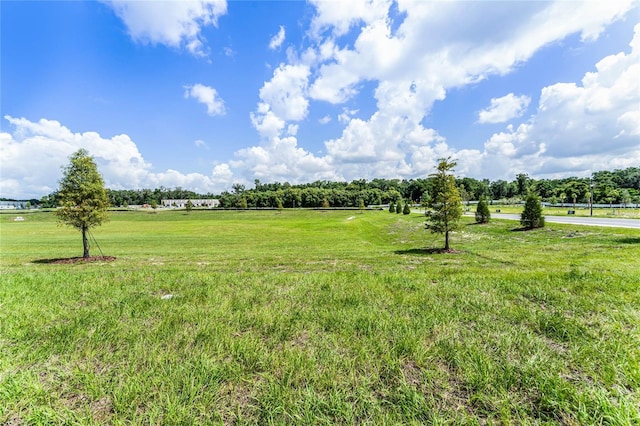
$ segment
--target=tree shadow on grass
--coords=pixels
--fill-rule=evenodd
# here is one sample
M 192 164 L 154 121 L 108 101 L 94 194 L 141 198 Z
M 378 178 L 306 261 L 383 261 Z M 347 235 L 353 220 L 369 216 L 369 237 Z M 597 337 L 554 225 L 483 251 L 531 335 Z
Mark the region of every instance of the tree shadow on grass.
M 490 222 L 485 222 L 481 223 L 477 222 L 473 222 L 465 225 L 466 226 L 486 226 L 490 224 Z
M 628 238 L 623 238 L 618 240 L 619 243 L 626 244 L 640 244 L 640 237 L 630 237 Z
M 543 229 L 540 227 L 520 227 L 518 228 L 514 228 L 509 231 L 514 232 L 525 232 L 532 231 L 538 229 Z
M 452 249 L 445 250 L 444 248 L 415 248 L 417 249 L 398 250 L 394 251 L 395 254 L 406 255 L 410 255 L 423 256 L 441 254 L 458 254 L 462 253 L 461 251 Z
M 45 259 L 40 259 L 32 261 L 32 263 L 39 264 L 71 264 L 82 263 L 105 262 L 111 262 L 116 260 L 116 257 L 110 256 L 92 256 L 88 258 L 80 257 L 61 258 Z

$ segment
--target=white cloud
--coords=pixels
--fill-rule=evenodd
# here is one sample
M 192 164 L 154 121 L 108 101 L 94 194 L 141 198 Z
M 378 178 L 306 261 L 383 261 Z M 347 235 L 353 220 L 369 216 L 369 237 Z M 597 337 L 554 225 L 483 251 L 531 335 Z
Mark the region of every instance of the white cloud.
M 512 93 L 511 93 L 499 98 L 492 98 L 489 107 L 479 112 L 478 123 L 502 123 L 518 117 L 522 116 L 531 101 L 531 98 L 525 95 L 517 96 Z
M 358 93 L 358 84 L 362 81 L 385 81 L 392 84 L 402 81 L 423 80 L 432 93 L 478 81 L 490 75 L 508 73 L 518 64 L 529 59 L 539 48 L 578 32 L 585 38 L 595 38 L 605 25 L 623 16 L 633 1 L 605 2 L 515 2 L 502 4 L 498 7 L 489 7 L 483 2 L 419 2 L 402 0 L 397 3 L 399 11 L 407 16 L 394 33 L 391 28 L 391 20 L 388 14 L 389 2 L 350 2 L 320 2 L 316 4 L 317 15 L 311 28 L 329 28 L 341 35 L 359 21 L 362 25 L 352 48 L 334 46 L 333 35 L 327 37 L 332 48 L 327 51 L 332 55 L 328 59 L 319 53 L 326 41 L 320 41 L 314 55 L 308 52 L 302 57 L 309 62 L 322 57 L 324 63 L 319 67 L 318 77 L 312 84 L 309 92 L 312 98 L 333 103 L 343 103 Z
M 399 0 L 391 18 L 391 2 L 362 0 L 351 2 L 312 2 L 316 9 L 309 33 L 313 44 L 299 54 L 291 49 L 286 53 L 290 64 L 281 64 L 261 90 L 257 111 L 251 114 L 252 122 L 267 143 L 241 150 L 232 166 L 265 180 L 314 180 L 319 174 L 301 171 L 295 162 L 280 161 L 281 149 L 293 154 L 287 157 L 323 165 L 323 173 L 348 179 L 382 177 L 422 177 L 431 172 L 438 157 L 452 156 L 459 159 L 458 172 L 479 177 L 504 178 L 525 170 L 540 170 L 553 163 L 549 153 L 558 148 L 555 140 L 572 138 L 568 130 L 550 138 L 541 132 L 543 106 L 549 109 L 555 97 L 543 90 L 537 117 L 490 138 L 482 150 L 459 150 L 449 145 L 438 132 L 423 125 L 434 103 L 445 99 L 448 90 L 478 82 L 490 76 L 507 74 L 543 47 L 573 34 L 580 34 L 583 40 L 596 39 L 607 25 L 624 16 L 634 2 L 512 2 L 493 8 L 482 2 L 419 2 Z M 315 156 L 298 146 L 298 141 L 285 133 L 288 121 L 300 121 L 308 115 L 309 99 L 337 104 L 345 103 L 359 94 L 364 82 L 373 84 L 377 110 L 368 117 L 354 117 L 358 111 L 344 107 L 337 120 L 345 126 L 340 135 L 325 142 L 326 155 Z M 490 107 L 479 115 L 481 122 L 503 122 L 523 115 L 530 102 L 529 97 L 511 94 L 493 100 Z M 638 131 L 635 112 L 624 109 L 608 119 L 621 145 L 629 142 L 628 136 Z M 594 108 L 605 108 L 612 92 L 594 91 L 590 98 Z M 598 80 L 604 80 L 606 68 L 615 77 L 619 66 L 608 60 L 598 65 Z M 634 90 L 629 72 L 624 85 L 618 83 L 619 91 L 628 94 Z M 569 90 L 558 105 L 568 107 L 569 99 L 575 99 L 576 108 L 583 101 L 570 97 Z M 559 85 L 556 90 L 572 89 Z M 618 105 L 621 98 L 617 97 L 612 102 Z M 570 164 L 581 162 L 572 158 Z
M 447 90 L 483 80 L 489 76 L 507 74 L 543 47 L 578 32 L 584 40 L 597 38 L 606 25 L 624 16 L 634 2 L 526 2 L 506 3 L 494 8 L 482 2 L 416 2 L 399 0 L 396 12 L 405 18 L 393 31 L 388 2 L 378 2 L 375 7 L 364 1 L 347 11 L 343 2 L 316 2 L 317 15 L 313 22 L 311 34 L 318 39 L 316 47 L 304 52 L 299 59 L 317 68 L 308 93 L 311 98 L 336 104 L 345 103 L 358 93 L 363 82 L 374 82 L 377 110 L 367 119 L 341 114 L 338 119 L 346 125 L 341 136 L 326 142 L 327 153 L 337 171 L 360 169 L 365 177 L 394 174 L 411 177 L 423 172 L 422 163 L 447 155 L 460 158 L 459 171 L 474 172 L 483 177 L 497 176 L 498 168 L 489 164 L 498 161 L 513 162 L 514 166 L 529 170 L 527 161 L 543 162 L 545 150 L 556 148 L 553 144 L 544 145 L 535 138 L 537 126 L 532 123 L 520 126 L 517 130 L 497 135 L 487 142 L 485 152 L 474 150 L 457 151 L 434 131 L 422 125 L 434 102 L 445 99 Z M 480 115 L 480 122 L 502 122 L 522 115 L 530 101 L 529 97 L 510 95 L 492 101 L 492 106 Z M 631 133 L 634 116 L 626 111 L 611 121 L 627 128 L 617 130 L 620 135 Z M 339 46 L 335 40 L 353 29 L 360 26 L 352 46 Z M 359 8 L 363 3 L 372 7 L 367 13 Z M 423 143 L 415 145 L 420 137 Z M 603 98 L 598 105 L 605 105 Z
M 280 47 L 283 43 L 285 39 L 285 30 L 284 26 L 280 26 L 278 34 L 277 34 L 271 38 L 269 45 L 270 50 L 274 50 Z
M 194 141 L 194 145 L 198 148 L 202 148 L 206 150 L 210 149 L 209 148 L 208 144 L 204 141 L 200 139 Z
M 285 120 L 291 120 L 298 121 L 305 118 L 308 110 L 309 102 L 305 95 L 307 85 L 310 72 L 309 68 L 304 65 L 287 65 L 281 64 L 274 72 L 272 79 L 264 84 L 260 91 L 260 97 L 263 102 L 269 105 L 271 110 L 279 117 Z
M 543 88 L 537 110 L 530 120 L 514 129 L 511 125 L 507 131 L 493 135 L 485 144 L 484 159 L 486 173 L 498 159 L 511 166 L 507 172 L 516 173 L 518 168 L 540 175 L 554 175 L 581 170 L 586 173 L 597 170 L 629 167 L 640 163 L 640 82 L 637 76 L 640 75 L 640 23 L 635 28 L 635 35 L 630 45 L 633 49 L 627 54 L 623 53 L 607 56 L 596 64 L 596 72 L 587 72 L 580 83 L 559 83 Z
M 202 193 L 219 191 L 229 186 L 232 180 L 224 166 L 220 165 L 215 167 L 211 176 L 195 173 L 186 174 L 173 170 L 162 172 L 154 172 L 150 163 L 145 160 L 135 144 L 128 135 L 124 134 L 106 138 L 95 132 L 75 133 L 57 121 L 42 119 L 37 122 L 32 122 L 24 118 L 4 117 L 15 129 L 13 134 L 4 132 L 0 133 L 0 156 L 2 160 L 2 174 L 0 178 L 0 192 L 3 196 L 19 198 L 39 198 L 57 189 L 59 180 L 62 176 L 61 167 L 68 164 L 68 157 L 80 148 L 86 149 L 94 158 L 107 187 L 114 189 L 132 189 L 181 186 Z
M 328 1 L 316 0 L 310 1 L 316 7 L 316 14 L 311 22 L 310 35 L 316 38 L 320 37 L 323 31 L 330 29 L 333 36 L 338 37 L 347 34 L 352 27 L 359 23 L 367 24 L 385 18 L 388 10 L 391 4 L 390 0 L 377 1 L 373 0 Z
M 254 127 L 263 138 L 270 139 L 278 136 L 285 127 L 285 121 L 274 114 L 270 109 L 269 105 L 262 102 L 258 104 L 257 112 L 250 114 L 251 122 Z
M 222 115 L 226 113 L 224 102 L 219 96 L 215 88 L 203 85 L 198 83 L 192 86 L 185 86 L 185 92 L 184 94 L 185 98 L 194 98 L 199 102 L 207 106 L 207 114 L 211 116 Z
M 545 109 L 555 104 L 553 115 L 561 116 L 559 108 L 570 110 L 590 98 L 592 113 L 624 98 L 639 93 L 632 84 L 633 69 L 623 72 L 625 83 L 611 84 L 618 91 L 602 90 L 606 73 L 616 74 L 608 78 L 617 81 L 622 66 L 612 59 L 603 60 L 597 67 L 598 88 L 589 89 L 590 95 L 570 93 L 583 90 L 575 85 L 551 87 L 543 90 L 537 114 L 529 121 L 495 135 L 486 142 L 484 150 L 457 150 L 434 130 L 422 126 L 434 102 L 445 99 L 447 90 L 483 80 L 489 76 L 509 73 L 543 47 L 578 32 L 584 40 L 597 38 L 606 25 L 623 16 L 633 3 L 568 3 L 516 2 L 489 9 L 485 3 L 401 2 L 396 3 L 404 19 L 392 32 L 389 2 L 314 2 L 316 13 L 309 32 L 316 44 L 297 55 L 290 51 L 288 56 L 293 65 L 281 65 L 269 85 L 273 85 L 273 96 L 268 96 L 264 87 L 254 124 L 261 134 L 270 136 L 269 144 L 240 151 L 237 166 L 256 173 L 263 179 L 285 179 L 284 171 L 297 178 L 301 176 L 295 165 L 277 163 L 281 141 L 296 140 L 281 137 L 288 120 L 299 120 L 307 114 L 306 97 L 339 105 L 357 95 L 363 81 L 374 82 L 377 109 L 369 118 L 355 117 L 357 111 L 344 108 L 337 120 L 345 125 L 341 135 L 325 142 L 326 156 L 316 157 L 296 145 L 297 158 L 303 157 L 331 167 L 335 175 L 345 178 L 408 177 L 424 176 L 432 171 L 437 158 L 451 156 L 459 160 L 458 172 L 479 177 L 508 178 L 523 170 L 543 171 L 555 163 L 550 154 L 561 146 L 578 145 L 585 139 L 574 135 L 569 117 L 556 121 L 570 126 L 553 137 L 541 130 L 551 123 L 543 119 Z M 530 97 L 512 94 L 492 100 L 491 106 L 479 114 L 479 122 L 503 122 L 523 115 L 530 102 Z M 623 108 L 616 114 L 598 121 L 617 127 L 606 134 L 624 144 L 630 141 L 628 135 L 638 134 L 637 112 Z M 278 83 L 279 72 L 304 63 L 310 71 L 297 85 L 294 105 L 304 106 L 297 115 L 287 112 L 284 79 Z M 352 46 L 340 45 L 339 38 L 354 30 Z M 618 163 L 619 156 L 600 162 L 606 168 Z M 580 158 L 593 158 L 584 152 L 567 163 L 580 164 Z M 588 134 L 590 122 L 583 120 L 573 125 L 583 125 Z M 558 143 L 573 137 L 574 142 Z M 276 110 L 277 99 L 283 102 Z M 495 30 L 485 31 L 488 25 Z
M 171 1 L 165 2 L 132 0 L 128 1 L 106 1 L 126 26 L 129 36 L 135 41 L 140 43 L 161 44 L 174 48 L 185 48 L 194 55 L 205 56 L 204 41 L 200 31 L 207 26 L 217 26 L 217 19 L 227 13 L 227 5 L 226 0 L 186 1 Z
M 354 115 L 358 113 L 359 111 L 360 110 L 356 109 L 351 110 L 345 107 L 344 109 L 343 107 L 343 112 L 338 115 L 338 121 L 342 123 L 348 123 Z
M 303 120 L 307 116 L 309 103 L 306 94 L 310 69 L 305 65 L 287 65 L 281 64 L 274 72 L 272 79 L 264 84 L 260 91 L 260 100 L 256 111 L 250 114 L 253 125 L 263 138 L 269 139 L 280 135 L 285 126 L 286 120 L 297 121 Z
M 332 120 L 330 116 L 328 115 L 326 115 L 318 120 L 319 123 L 324 125 L 325 124 L 329 123 Z
M 318 157 L 297 146 L 297 139 L 292 136 L 282 138 L 278 137 L 273 138 L 264 146 L 256 146 L 243 149 L 236 153 L 237 160 L 230 162 L 231 166 L 242 171 L 243 175 L 250 177 L 272 182 L 278 181 L 283 182 L 298 183 L 319 180 L 340 180 L 341 176 L 336 173 L 327 157 Z

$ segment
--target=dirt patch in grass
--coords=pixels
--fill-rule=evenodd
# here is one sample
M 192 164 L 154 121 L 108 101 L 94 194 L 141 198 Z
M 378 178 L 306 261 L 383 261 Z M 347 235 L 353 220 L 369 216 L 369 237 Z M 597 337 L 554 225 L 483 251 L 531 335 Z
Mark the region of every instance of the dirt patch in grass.
M 110 256 L 92 256 L 87 258 L 81 257 L 62 258 L 50 259 L 44 259 L 36 260 L 32 263 L 49 264 L 71 264 L 82 263 L 105 262 L 112 262 L 116 260 L 116 257 Z
M 422 374 L 420 369 L 414 361 L 407 361 L 401 365 L 401 370 L 404 377 L 406 384 L 417 387 L 421 384 L 422 378 Z

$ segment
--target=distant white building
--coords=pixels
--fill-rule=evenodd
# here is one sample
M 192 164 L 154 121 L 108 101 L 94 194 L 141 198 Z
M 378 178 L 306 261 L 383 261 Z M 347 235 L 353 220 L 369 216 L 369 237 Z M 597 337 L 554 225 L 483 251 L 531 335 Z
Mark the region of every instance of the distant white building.
M 191 199 L 192 207 L 203 207 L 212 208 L 219 207 L 220 203 L 218 199 Z M 184 208 L 189 200 L 190 199 L 168 199 L 160 201 L 163 207 L 167 207 Z
M 0 201 L 0 209 L 3 210 L 7 210 L 24 209 L 25 207 L 25 202 L 15 201 Z

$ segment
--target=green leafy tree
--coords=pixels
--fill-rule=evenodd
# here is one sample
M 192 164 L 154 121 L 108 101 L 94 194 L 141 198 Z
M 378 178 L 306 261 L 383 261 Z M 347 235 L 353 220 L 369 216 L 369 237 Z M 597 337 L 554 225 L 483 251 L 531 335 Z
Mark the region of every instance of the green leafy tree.
M 544 217 L 542 214 L 542 207 L 540 199 L 536 194 L 532 192 L 528 195 L 526 199 L 524 208 L 521 214 L 520 222 L 523 227 L 528 229 L 539 228 L 544 227 L 545 223 Z
M 193 207 L 193 203 L 190 201 L 192 200 L 188 200 L 185 206 L 185 208 L 188 213 L 192 211 Z
M 363 213 L 365 208 L 365 204 L 363 199 L 361 197 L 359 200 L 359 209 L 361 213 Z
M 282 211 L 284 207 L 283 206 L 282 200 L 279 198 L 277 198 L 276 201 L 277 205 L 277 209 L 281 211 Z M 259 183 L 259 180 L 256 179 L 257 183 Z
M 428 205 L 430 200 L 430 196 L 428 192 L 424 192 L 420 200 L 420 206 L 424 208 L 426 208 Z
M 475 214 L 475 219 L 477 223 L 489 223 L 491 215 L 490 214 L 489 207 L 483 197 L 478 202 Z
M 238 206 L 241 209 L 247 209 L 248 207 L 248 205 L 246 197 L 244 197 L 244 196 L 240 198 Z
M 395 213 L 395 206 L 393 202 L 391 201 L 389 204 L 389 213 Z
M 61 207 L 55 211 L 55 214 L 62 223 L 78 229 L 82 233 L 83 249 L 83 258 L 90 258 L 89 243 L 87 235 L 90 230 L 108 220 L 107 211 L 109 200 L 102 176 L 98 172 L 96 164 L 86 150 L 80 149 L 70 156 L 70 163 L 63 170 L 63 175 L 57 195 Z
M 530 182 L 531 180 L 526 173 L 521 173 L 516 175 L 517 194 L 522 196 L 526 195 L 529 189 Z
M 400 214 L 402 211 L 402 202 L 403 201 L 399 200 L 396 206 L 395 210 L 396 214 Z
M 404 215 L 409 215 L 411 213 L 410 206 L 408 202 L 407 201 L 404 205 L 403 212 Z
M 445 234 L 445 250 L 450 250 L 449 234 L 460 227 L 459 221 L 463 212 L 461 196 L 455 183 L 455 178 L 451 172 L 455 167 L 457 163 L 449 158 L 442 158 L 438 160 L 437 173 L 431 174 L 433 184 L 426 214 L 427 218 L 426 227 L 433 233 Z
M 624 189 L 620 191 L 620 197 L 623 204 L 626 209 L 628 203 L 629 204 L 630 204 L 632 199 L 630 193 L 628 189 Z
M 330 204 L 327 198 L 325 197 L 324 196 L 322 203 L 322 207 L 325 208 L 329 208 L 330 206 Z

